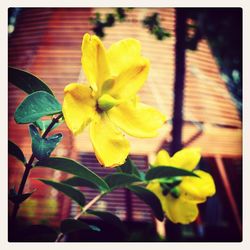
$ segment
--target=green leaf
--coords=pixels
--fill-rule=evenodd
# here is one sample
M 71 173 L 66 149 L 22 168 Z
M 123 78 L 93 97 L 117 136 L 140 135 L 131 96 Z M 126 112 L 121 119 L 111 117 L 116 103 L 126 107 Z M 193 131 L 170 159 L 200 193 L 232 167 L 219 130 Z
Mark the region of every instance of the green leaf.
M 65 180 L 61 182 L 72 186 L 80 186 L 78 187 L 82 186 L 91 188 L 95 189 L 99 189 L 97 185 L 96 185 L 92 182 L 91 182 L 86 179 L 81 178 L 77 177 L 74 177 L 70 178 L 66 180 Z
M 122 187 L 124 187 L 134 182 L 137 182 L 142 180 L 136 176 L 130 175 L 131 174 L 121 173 L 112 173 L 114 174 L 107 175 L 105 178 L 105 180 L 108 184 L 111 189 Z
M 66 219 L 62 221 L 60 227 L 61 232 L 65 234 L 80 230 L 88 230 L 101 231 L 98 227 L 90 225 L 89 225 L 86 223 L 79 220 L 71 219 Z
M 26 200 L 28 198 L 32 195 L 34 191 L 33 192 L 22 194 L 21 195 L 15 194 L 11 192 L 10 193 L 8 199 L 15 204 L 19 204 Z
M 47 116 L 60 113 L 62 112 L 61 108 L 61 104 L 57 101 L 55 97 L 43 91 L 37 91 L 27 96 L 23 101 L 17 108 L 15 112 L 14 117 L 15 121 L 20 124 L 31 123 L 36 121 L 40 118 L 44 116 Z
M 28 94 L 30 94 L 37 91 L 45 91 L 50 94 L 53 95 L 54 95 L 51 89 L 40 79 L 34 75 L 26 71 L 11 67 L 8 67 L 8 81 L 12 83 L 14 85 Z
M 124 227 L 122 222 L 118 217 L 113 214 L 109 212 L 104 211 L 88 210 L 87 209 L 87 213 L 90 214 L 94 215 L 98 217 L 102 220 L 115 227 L 123 231 L 124 231 Z
M 132 160 L 128 157 L 123 165 L 122 165 L 118 167 L 117 166 L 117 170 L 119 170 L 121 172 L 137 176 L 137 177 L 141 178 L 141 176 L 140 172 L 137 167 Z
M 79 204 L 80 206 L 84 206 L 85 202 L 85 198 L 83 194 L 78 190 L 69 185 L 63 183 L 51 181 L 52 180 L 47 180 L 39 178 L 37 179 L 39 180 L 45 184 L 51 186 L 57 190 L 63 193 Z
M 53 135 L 47 138 L 42 138 L 34 125 L 30 125 L 29 127 L 30 133 L 32 140 L 32 151 L 35 157 L 39 160 L 47 159 L 60 141 L 62 140 L 62 134 L 60 133 Z
M 155 167 L 148 170 L 145 177 L 146 180 L 151 180 L 159 178 L 169 178 L 177 176 L 193 176 L 198 177 L 195 173 L 190 171 L 179 168 L 164 166 L 158 166 L 160 167 Z
M 163 221 L 164 217 L 164 215 L 160 201 L 156 195 L 152 192 L 145 188 L 138 186 L 131 186 L 127 188 L 134 193 L 142 200 L 151 207 L 152 210 L 154 215 L 158 220 Z
M 35 120 L 34 125 L 37 127 L 42 131 L 45 131 L 48 127 L 51 124 L 52 120 L 40 120 L 40 119 L 36 121 Z M 53 127 L 49 130 L 51 131 L 61 125 L 64 121 L 60 121 L 60 122 L 55 123 Z
M 54 169 L 69 173 L 81 178 L 89 181 L 96 185 L 103 192 L 109 191 L 109 187 L 107 183 L 100 177 L 86 167 L 75 161 L 67 158 L 56 157 L 52 157 L 50 158 L 45 160 L 39 161 L 36 163 L 36 167 L 45 167 Z
M 15 187 L 11 187 L 13 188 L 10 188 L 9 194 L 9 198 L 11 196 L 12 197 L 17 195 L 17 193 L 15 189 Z
M 8 141 L 8 153 L 15 157 L 19 160 L 25 164 L 27 163 L 25 162 L 27 162 L 25 157 L 22 151 L 16 144 L 9 140 Z

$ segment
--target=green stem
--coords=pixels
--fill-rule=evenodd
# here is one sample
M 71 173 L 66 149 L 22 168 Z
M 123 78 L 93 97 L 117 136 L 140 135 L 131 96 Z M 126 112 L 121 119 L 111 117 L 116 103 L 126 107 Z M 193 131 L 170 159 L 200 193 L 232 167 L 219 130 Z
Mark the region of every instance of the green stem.
M 136 181 L 138 182 L 134 182 L 130 184 L 132 186 L 136 186 L 145 185 L 149 183 L 145 181 Z
M 34 154 L 32 154 L 28 162 L 25 166 L 25 170 L 23 174 L 23 175 L 18 191 L 18 195 L 22 195 L 24 190 L 25 185 L 29 175 L 31 168 L 32 170 L 33 165 L 32 165 L 35 158 Z M 48 134 L 52 128 L 59 120 L 63 115 L 62 113 L 57 116 L 58 117 L 53 118 L 50 124 L 45 131 L 42 136 L 42 138 L 45 138 Z M 20 206 L 19 203 L 15 203 L 13 209 L 11 218 L 13 222 L 15 220 Z
M 93 205 L 99 200 L 106 194 L 108 193 L 100 193 L 100 194 L 93 198 L 90 202 L 86 204 L 83 208 L 74 218 L 76 220 L 78 220 L 83 213 L 84 213 Z M 59 242 L 63 239 L 64 235 L 63 233 L 60 233 L 55 241 L 55 242 Z

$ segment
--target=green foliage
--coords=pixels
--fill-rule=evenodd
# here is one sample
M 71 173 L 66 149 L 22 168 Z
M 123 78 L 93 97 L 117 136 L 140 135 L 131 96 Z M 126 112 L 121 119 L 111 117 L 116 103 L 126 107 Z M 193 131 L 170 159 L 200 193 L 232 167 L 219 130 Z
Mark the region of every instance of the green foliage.
M 69 185 L 63 183 L 51 181 L 52 180 L 47 180 L 39 178 L 37 179 L 39 180 L 45 184 L 50 186 L 63 193 L 67 196 L 69 197 L 76 202 L 81 206 L 84 206 L 85 202 L 85 198 L 83 194 L 78 190 Z
M 71 178 L 70 178 L 66 180 L 62 181 L 64 183 L 72 186 L 76 186 L 80 187 L 82 186 L 91 188 L 95 189 L 99 189 L 98 185 L 96 185 L 96 184 L 92 182 L 87 179 L 85 179 L 77 177 L 73 177 Z
M 146 174 L 145 179 L 149 181 L 150 180 L 161 178 L 169 178 L 177 176 L 189 176 L 200 177 L 194 173 L 194 172 L 178 168 L 165 166 L 160 166 L 158 167 L 152 168 L 148 170 Z
M 22 194 L 18 194 L 12 189 L 9 194 L 8 199 L 15 204 L 19 204 L 26 200 L 28 198 L 33 194 L 33 192 Z
M 122 231 L 126 230 L 125 229 L 122 222 L 118 217 L 111 213 L 110 212 L 93 210 L 87 210 L 87 213 L 90 214 L 94 215 L 98 217 L 102 220 L 116 228 L 121 230 Z
M 141 173 L 138 169 L 138 168 L 132 160 L 128 157 L 123 165 L 120 166 L 116 168 L 118 171 L 132 175 L 139 177 L 141 180 L 143 175 Z
M 51 120 L 40 120 L 40 119 L 36 121 L 35 120 L 34 125 L 38 128 L 40 128 L 38 129 L 44 132 L 48 127 L 51 123 Z M 55 123 L 51 129 L 49 130 L 51 131 L 61 125 L 64 121 L 60 121 L 60 122 Z
M 159 40 L 164 40 L 166 38 L 171 36 L 169 32 L 167 32 L 163 27 L 162 28 L 160 22 L 159 15 L 158 13 L 154 13 L 150 16 L 146 16 L 143 20 L 142 22 L 145 27 L 147 27 L 151 34 L 155 35 L 155 37 Z
M 126 16 L 124 8 L 117 8 L 115 12 L 106 14 L 104 18 L 102 17 L 101 17 L 100 13 L 95 13 L 95 17 L 90 18 L 90 22 L 94 25 L 93 30 L 97 36 L 102 37 L 106 36 L 105 35 L 104 30 L 105 28 L 114 26 L 115 22 L 117 21 L 121 22 L 124 21 Z
M 62 135 L 61 133 L 55 134 L 47 138 L 42 138 L 34 125 L 30 125 L 29 127 L 30 133 L 32 140 L 32 151 L 35 157 L 39 160 L 47 159 L 60 141 L 62 140 Z
M 37 91 L 27 96 L 23 101 L 17 108 L 14 115 L 15 121 L 20 124 L 30 123 L 34 122 L 40 118 L 44 116 L 47 116 L 57 114 L 62 112 L 61 108 L 61 104 L 57 101 L 55 97 L 48 93 L 44 91 Z
M 226 76 L 225 81 L 234 100 L 241 115 L 242 109 L 242 8 L 187 8 L 186 10 L 188 18 L 192 19 L 193 25 L 189 28 L 193 29 L 192 36 L 187 38 L 187 49 L 197 50 L 197 46 L 201 39 L 207 39 L 213 53 L 217 60 L 222 75 Z M 237 78 L 234 77 L 236 72 Z
M 89 181 L 96 185 L 101 190 L 99 191 L 105 192 L 109 190 L 109 187 L 107 183 L 100 177 L 86 167 L 75 161 L 67 158 L 56 157 L 52 157 L 45 160 L 39 161 L 34 165 L 37 167 L 45 167 L 54 169 L 69 173 L 81 178 Z
M 62 221 L 60 227 L 60 231 L 65 234 L 80 230 L 89 230 L 100 231 L 100 229 L 99 228 L 95 226 L 89 225 L 86 223 L 79 220 L 71 219 L 66 219 Z
M 111 190 L 112 189 L 119 188 L 128 186 L 129 185 L 135 182 L 141 181 L 141 179 L 136 176 L 130 175 L 131 174 L 121 173 L 112 173 L 114 174 L 107 175 L 105 178 L 105 180 L 108 184 Z
M 127 13 L 125 13 L 133 8 L 116 8 L 114 12 L 115 13 L 110 13 L 106 14 L 105 18 L 102 18 L 101 14 L 99 13 L 95 13 L 95 17 L 90 19 L 90 22 L 94 25 L 93 30 L 95 34 L 101 38 L 105 36 L 105 28 L 114 26 L 117 21 L 121 22 L 125 21 L 127 17 Z M 152 34 L 159 40 L 163 40 L 166 38 L 171 36 L 171 34 L 165 29 L 161 26 L 159 15 L 158 13 L 154 13 L 150 16 L 146 16 L 142 21 L 143 26 L 147 28 L 150 32 Z
M 116 8 L 116 14 L 119 21 L 121 22 L 125 21 L 126 17 L 127 17 L 126 10 L 123 8 Z
M 22 151 L 16 144 L 9 140 L 8 141 L 8 153 L 13 156 L 17 158 L 19 160 L 25 164 L 27 163 L 25 162 L 27 162 L 25 157 Z
M 54 95 L 51 89 L 40 79 L 34 75 L 26 71 L 11 67 L 8 67 L 8 81 L 12 83 L 14 85 L 28 94 L 32 94 L 33 92 L 40 91 L 45 91 L 50 94 L 53 95 Z
M 164 217 L 163 211 L 162 208 L 160 201 L 156 195 L 154 193 L 143 187 L 137 186 L 131 186 L 127 188 L 134 193 L 142 200 L 148 205 L 150 206 L 154 215 L 158 220 L 163 221 Z
M 112 27 L 113 26 L 115 22 L 115 18 L 114 14 L 110 13 L 109 12 L 106 16 L 105 28 L 106 27 Z

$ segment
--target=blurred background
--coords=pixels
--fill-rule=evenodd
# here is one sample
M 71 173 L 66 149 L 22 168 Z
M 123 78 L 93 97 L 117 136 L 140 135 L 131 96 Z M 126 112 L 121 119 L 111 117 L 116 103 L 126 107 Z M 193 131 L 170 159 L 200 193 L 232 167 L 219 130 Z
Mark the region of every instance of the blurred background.
M 156 153 L 162 148 L 167 149 L 172 154 L 183 147 L 201 147 L 202 153 L 200 168 L 211 173 L 215 180 L 217 191 L 216 195 L 200 206 L 200 215 L 194 223 L 185 226 L 175 225 L 170 222 L 162 223 L 153 218 L 150 209 L 128 190 L 120 189 L 105 197 L 94 206 L 100 210 L 112 212 L 123 220 L 130 233 L 126 239 L 130 241 L 242 241 L 242 56 L 242 9 L 238 8 L 176 8 L 9 8 L 9 39 L 8 64 L 35 74 L 47 83 L 61 102 L 63 101 L 63 89 L 70 82 L 86 82 L 81 67 L 81 45 L 83 33 L 97 34 L 103 41 L 106 47 L 119 40 L 130 37 L 137 39 L 142 43 L 142 55 L 150 59 L 151 65 L 149 76 L 147 81 L 139 93 L 141 101 L 158 109 L 167 116 L 168 120 L 161 130 L 158 137 L 150 139 L 129 138 L 131 145 L 131 157 L 142 171 L 146 169 L 149 162 L 153 161 Z M 74 216 L 78 211 L 78 206 L 65 196 L 36 180 L 35 177 L 62 180 L 68 176 L 59 172 L 46 169 L 34 169 L 31 174 L 25 191 L 37 190 L 34 194 L 24 202 L 19 215 L 26 224 L 40 224 L 58 227 L 61 219 Z M 94 155 L 87 131 L 74 138 L 64 123 L 56 130 L 64 133 L 64 138 L 53 154 L 59 156 L 71 157 L 83 163 L 102 176 L 109 174 L 112 169 L 101 168 Z M 9 82 L 8 96 L 9 100 L 8 108 L 9 116 L 9 138 L 21 148 L 28 158 L 31 153 L 31 144 L 27 125 L 17 125 L 12 117 L 16 108 L 26 95 Z M 9 187 L 18 187 L 24 169 L 22 165 L 9 155 Z M 67 240 L 72 241 L 99 241 L 93 235 L 83 236 L 79 234 L 72 234 Z M 121 235 L 114 233 L 100 237 L 100 241 L 124 241 Z M 82 188 L 88 200 L 92 199 L 97 193 L 89 188 Z

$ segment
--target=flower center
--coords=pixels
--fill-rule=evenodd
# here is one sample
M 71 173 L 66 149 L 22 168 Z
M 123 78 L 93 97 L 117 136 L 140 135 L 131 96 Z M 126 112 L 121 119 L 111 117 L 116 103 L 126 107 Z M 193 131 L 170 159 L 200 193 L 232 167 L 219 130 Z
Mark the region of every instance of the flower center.
M 176 186 L 175 187 L 171 189 L 170 194 L 171 192 L 172 197 L 177 198 L 175 199 L 179 198 L 179 197 L 181 193 L 180 188 Z
M 182 181 L 182 177 L 176 176 L 177 177 L 168 178 L 164 178 L 160 179 L 160 185 L 162 189 L 162 194 L 165 196 L 169 194 L 169 193 L 173 196 L 171 197 L 178 198 L 180 195 L 180 190 L 178 186 Z
M 97 103 L 98 101 L 98 108 L 102 110 L 102 111 L 106 111 L 119 104 L 120 102 L 120 101 L 107 94 L 103 94 L 98 100 Z

